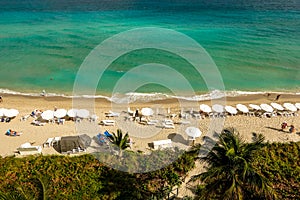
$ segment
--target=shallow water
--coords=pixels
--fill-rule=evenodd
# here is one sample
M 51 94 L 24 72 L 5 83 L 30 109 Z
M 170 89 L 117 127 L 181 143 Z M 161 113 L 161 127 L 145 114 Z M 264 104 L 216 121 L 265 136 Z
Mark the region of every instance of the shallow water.
M 213 1 L 209 4 L 204 1 L 124 1 L 75 1 L 71 0 L 59 1 L 23 1 L 17 0 L 9 1 L 5 0 L 0 2 L 0 88 L 26 93 L 38 93 L 44 89 L 48 92 L 71 95 L 77 71 L 85 58 L 96 46 L 106 39 L 118 33 L 135 28 L 156 27 L 171 29 L 185 34 L 198 42 L 210 55 L 216 64 L 222 76 L 226 91 L 284 91 L 299 92 L 300 74 L 300 5 L 295 1 L 288 2 L 276 0 L 271 3 L 262 1 L 252 2 L 245 5 L 237 1 Z M 204 81 L 185 60 L 175 55 L 171 52 L 165 52 L 154 49 L 142 49 L 122 56 L 114 62 L 102 76 L 96 94 L 109 96 L 119 78 L 135 66 L 147 63 L 161 63 L 175 69 L 189 81 L 196 93 L 206 93 L 208 89 Z M 132 92 L 154 93 L 152 92 L 170 93 L 170 89 L 154 84 L 147 84 Z M 174 81 L 174 87 L 178 87 L 185 95 L 185 88 L 181 88 L 178 82 Z M 159 73 L 155 73 L 148 76 L 165 77 Z

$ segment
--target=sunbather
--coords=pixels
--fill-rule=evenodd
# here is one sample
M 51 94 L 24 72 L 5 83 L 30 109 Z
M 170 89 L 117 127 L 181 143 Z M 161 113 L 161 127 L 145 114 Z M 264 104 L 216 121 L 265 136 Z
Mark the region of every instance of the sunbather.
M 9 128 L 5 134 L 8 136 L 19 136 L 23 133 L 19 133 L 10 129 Z
M 289 131 L 291 133 L 297 132 L 296 131 L 296 130 L 294 126 L 295 125 L 291 125 Z

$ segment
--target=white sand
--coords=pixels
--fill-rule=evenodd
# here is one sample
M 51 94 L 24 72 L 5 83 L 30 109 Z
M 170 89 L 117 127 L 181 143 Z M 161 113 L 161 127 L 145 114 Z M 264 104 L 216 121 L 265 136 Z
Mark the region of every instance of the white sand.
M 128 132 L 135 142 L 133 149 L 145 151 L 149 149 L 148 144 L 156 140 L 172 139 L 174 145 L 183 148 L 187 147 L 187 136 L 184 131 L 187 126 L 198 126 L 203 133 L 202 136 L 208 135 L 209 127 L 214 127 L 219 123 L 219 129 L 226 127 L 235 127 L 247 142 L 252 140 L 252 132 L 261 133 L 265 136 L 267 141 L 274 142 L 300 141 L 300 135 L 285 133 L 279 130 L 282 122 L 286 121 L 289 125 L 293 124 L 299 132 L 300 129 L 300 117 L 278 117 L 266 118 L 252 117 L 241 115 L 227 117 L 224 122 L 224 127 L 221 121 L 213 121 L 208 118 L 202 120 L 191 118 L 187 119 L 192 123 L 189 125 L 175 125 L 176 129 L 164 129 L 154 126 L 146 126 L 130 121 L 125 121 L 127 114 L 123 112 L 120 117 L 116 118 L 116 126 L 112 127 L 105 127 L 98 125 L 99 121 L 106 118 L 104 113 L 110 110 L 119 111 L 127 111 L 127 105 L 113 105 L 105 100 L 98 99 L 95 104 L 95 110 L 99 118 L 96 123 L 85 120 L 77 125 L 72 121 L 66 121 L 64 125 L 61 125 L 49 123 L 44 126 L 34 126 L 30 124 L 34 119 L 30 117 L 27 121 L 20 121 L 21 116 L 28 115 L 36 108 L 43 110 L 52 109 L 55 107 L 68 109 L 72 108 L 72 100 L 67 98 L 49 97 L 28 97 L 13 95 L 2 95 L 4 100 L 0 105 L 0 107 L 7 108 L 14 108 L 19 110 L 20 114 L 9 123 L 0 122 L 0 156 L 5 156 L 12 155 L 17 148 L 22 144 L 26 142 L 35 142 L 35 145 L 41 145 L 50 137 L 72 135 L 76 135 L 79 133 L 85 133 L 93 137 L 98 133 L 107 130 L 116 132 L 117 128 L 121 128 L 124 132 Z M 159 108 L 159 113 L 166 113 L 167 108 L 170 107 L 172 112 L 178 114 L 180 110 L 178 102 L 174 100 L 172 100 L 130 105 L 132 110 L 139 108 L 146 107 Z M 247 96 L 227 99 L 227 105 L 235 105 L 241 102 L 246 104 L 253 103 L 270 103 L 271 101 L 262 95 Z M 282 95 L 280 103 L 287 102 L 298 102 L 299 96 L 287 96 Z M 8 128 L 24 133 L 21 136 L 11 137 L 4 135 Z M 162 114 L 151 118 L 157 119 L 161 121 L 165 118 Z M 174 117 L 174 122 L 180 121 L 179 117 Z M 42 153 L 54 153 L 47 149 Z M 188 111 L 192 108 L 187 106 L 184 110 Z M 195 103 L 190 104 L 196 111 Z M 203 142 L 200 137 L 196 142 Z M 198 105 L 204 102 L 197 103 Z

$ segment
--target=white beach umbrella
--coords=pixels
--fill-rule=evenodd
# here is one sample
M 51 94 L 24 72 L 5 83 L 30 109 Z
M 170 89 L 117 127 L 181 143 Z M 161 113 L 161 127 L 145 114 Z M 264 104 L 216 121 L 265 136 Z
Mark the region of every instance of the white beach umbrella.
M 293 112 L 297 111 L 297 107 L 294 105 L 290 103 L 284 103 L 283 106 L 288 110 L 292 111 Z
M 85 109 L 79 109 L 77 112 L 77 117 L 84 118 L 88 118 L 89 116 L 89 111 Z
M 267 112 L 273 112 L 274 109 L 272 109 L 274 108 L 267 104 L 260 104 L 260 106 L 262 109 L 263 110 Z
M 253 104 L 249 104 L 249 107 L 255 110 L 261 110 L 261 107 L 259 105 Z
M 214 110 L 216 112 L 220 113 L 224 112 L 224 106 L 223 106 L 219 104 L 215 104 L 212 106 L 212 110 Z
M 300 109 L 300 103 L 296 103 L 295 105 L 297 109 Z
M 54 116 L 58 118 L 62 118 L 66 116 L 67 112 L 65 109 L 56 109 L 58 110 L 54 111 Z
M 271 103 L 271 106 L 277 110 L 282 111 L 285 109 L 282 107 L 283 106 L 277 103 L 273 103 L 275 102 Z
M 11 118 L 12 117 L 16 117 L 19 113 L 19 111 L 15 109 L 5 109 L 3 115 L 4 113 L 4 116 Z
M 76 109 L 71 109 L 67 111 L 67 115 L 70 117 L 76 117 L 77 115 L 78 110 Z
M 141 113 L 143 113 L 141 114 L 145 116 L 149 116 L 153 115 L 154 111 L 150 108 L 142 108 Z
M 237 112 L 237 109 L 231 106 L 225 106 L 225 110 L 229 113 L 232 114 L 237 114 L 238 110 Z
M 41 115 L 42 119 L 46 120 L 50 120 L 54 118 L 54 111 L 50 110 L 48 110 L 44 111 Z
M 236 107 L 238 110 L 244 113 L 248 113 L 249 111 L 249 109 L 247 108 L 248 107 L 242 104 L 237 104 Z
M 187 135 L 195 139 L 196 137 L 200 137 L 202 133 L 198 128 L 194 127 L 187 127 L 185 131 Z
M 7 109 L 3 108 L 1 108 L 0 111 L 0 117 L 4 116 L 4 112 L 5 113 Z
M 200 106 L 200 110 L 206 113 L 208 113 L 212 112 L 212 111 L 211 107 L 205 104 L 201 104 Z

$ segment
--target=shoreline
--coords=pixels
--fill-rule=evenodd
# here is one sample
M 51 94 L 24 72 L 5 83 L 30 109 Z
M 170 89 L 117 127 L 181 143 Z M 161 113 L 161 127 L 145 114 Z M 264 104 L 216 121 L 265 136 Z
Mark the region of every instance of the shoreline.
M 95 99 L 95 104 L 93 111 L 99 118 L 95 124 L 91 123 L 87 120 L 78 127 L 73 121 L 66 121 L 64 125 L 50 124 L 43 126 L 34 126 L 30 124 L 34 119 L 30 117 L 27 121 L 20 121 L 21 116 L 29 115 L 34 109 L 48 110 L 53 110 L 54 107 L 68 109 L 72 109 L 72 99 L 61 97 L 36 97 L 17 95 L 10 95 L 4 94 L 2 103 L 0 103 L 0 108 L 13 108 L 19 110 L 19 115 L 9 123 L 2 122 L 0 126 L 0 156 L 7 156 L 14 155 L 15 150 L 22 144 L 28 142 L 34 142 L 34 145 L 42 145 L 48 138 L 52 137 L 74 135 L 87 133 L 91 136 L 95 136 L 99 132 L 103 133 L 106 130 L 114 133 L 119 128 L 126 132 L 128 132 L 135 142 L 133 150 L 149 151 L 149 146 L 148 144 L 156 140 L 174 139 L 174 145 L 182 146 L 184 143 L 176 141 L 181 137 L 181 141 L 188 139 L 184 131 L 185 126 L 177 125 L 175 129 L 164 129 L 142 125 L 134 122 L 124 120 L 126 115 L 127 108 L 130 107 L 132 111 L 137 108 L 150 107 L 154 110 L 158 109 L 160 114 L 164 114 L 169 107 L 172 113 L 179 114 L 180 110 L 188 111 L 192 110 L 197 111 L 202 103 L 210 105 L 215 102 L 209 100 L 196 102 L 188 101 L 181 102 L 176 99 L 159 100 L 148 102 L 138 102 L 126 104 L 115 104 L 105 99 Z M 278 117 L 266 118 L 252 117 L 241 115 L 226 117 L 223 128 L 230 127 L 235 127 L 240 133 L 246 141 L 252 141 L 252 132 L 261 133 L 266 137 L 266 142 L 281 142 L 300 141 L 300 134 L 291 134 L 280 131 L 280 126 L 283 121 L 287 121 L 288 125 L 294 124 L 298 133 L 300 129 L 300 116 L 290 117 Z M 251 103 L 258 104 L 265 103 L 270 104 L 277 94 L 273 93 L 268 97 L 264 94 L 260 94 L 231 97 L 226 98 L 225 104 L 234 106 L 239 103 L 247 105 Z M 202 137 L 207 135 L 212 122 L 211 118 L 206 118 L 201 120 L 190 118 L 191 123 L 189 126 L 198 126 L 202 132 L 201 138 L 197 138 L 196 143 L 202 143 Z M 110 110 L 118 112 L 122 112 L 122 115 L 116 119 L 116 126 L 102 126 L 98 125 L 101 120 L 107 119 L 104 114 Z M 277 102 L 281 104 L 285 102 L 300 103 L 300 95 L 292 95 L 282 94 Z M 6 129 L 10 129 L 24 133 L 20 136 L 16 137 L 10 137 L 5 135 Z M 52 149 L 43 149 L 43 154 L 59 154 Z M 175 122 L 182 120 L 177 116 L 172 120 Z M 152 118 L 162 120 L 164 117 L 155 116 Z M 90 101 L 94 99 L 87 99 Z
M 39 93 L 25 93 L 10 91 L 6 91 L 0 90 L 0 94 L 3 98 L 7 97 L 34 98 L 43 98 L 50 101 L 57 100 L 66 101 L 74 99 L 95 99 L 95 101 L 103 101 L 110 102 L 115 104 L 138 103 L 153 103 L 157 102 L 162 103 L 171 101 L 171 102 L 179 100 L 185 102 L 197 102 L 218 101 L 220 98 L 229 102 L 244 101 L 253 101 L 266 99 L 266 101 L 274 101 L 277 95 L 280 95 L 280 99 L 290 99 L 297 102 L 297 99 L 300 99 L 300 92 L 277 92 L 273 91 L 267 92 L 268 91 L 262 92 L 258 91 L 254 92 L 246 91 L 226 91 L 222 92 L 218 91 L 213 91 L 209 93 L 196 94 L 195 96 L 176 96 L 168 94 L 160 93 L 139 93 L 117 94 L 114 96 L 97 95 L 93 96 L 84 95 L 80 96 L 69 96 L 61 94 L 48 93 L 44 96 Z

